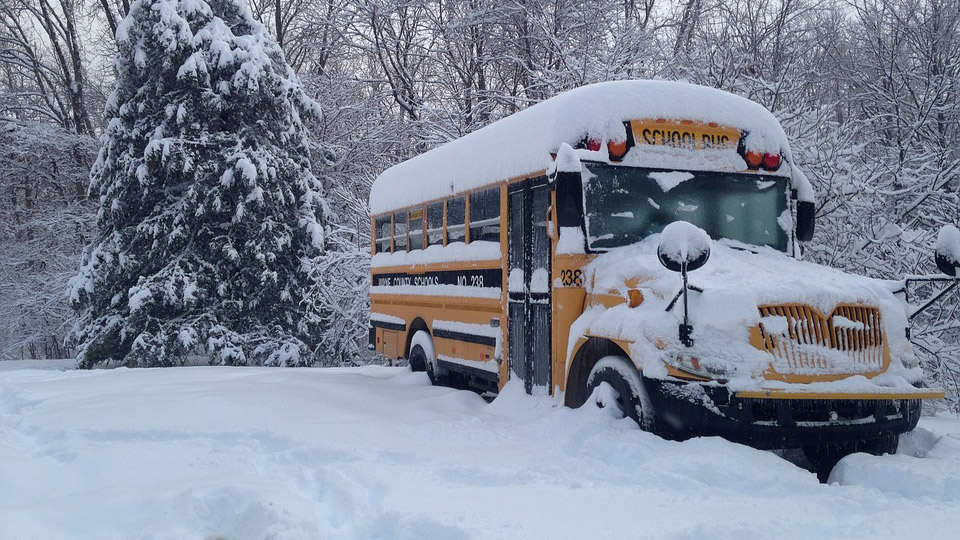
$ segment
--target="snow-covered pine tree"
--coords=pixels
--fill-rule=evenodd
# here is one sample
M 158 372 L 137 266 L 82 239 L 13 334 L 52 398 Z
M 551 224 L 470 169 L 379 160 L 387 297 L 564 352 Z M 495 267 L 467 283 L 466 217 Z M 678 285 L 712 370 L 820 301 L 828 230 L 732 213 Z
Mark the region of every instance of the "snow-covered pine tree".
M 99 195 L 98 232 L 69 288 L 69 297 L 80 317 L 70 336 L 78 347 L 78 366 L 87 368 L 106 362 L 135 366 L 174 366 L 193 354 L 207 354 L 212 364 L 310 365 L 322 324 L 320 315 L 303 300 L 317 278 L 311 261 L 324 250 L 326 209 L 321 185 L 309 170 L 308 139 L 302 120 L 319 115 L 319 108 L 305 93 L 279 47 L 240 0 L 137 0 L 117 30 L 116 87 L 106 105 L 108 124 L 97 161 L 91 171 L 90 193 Z

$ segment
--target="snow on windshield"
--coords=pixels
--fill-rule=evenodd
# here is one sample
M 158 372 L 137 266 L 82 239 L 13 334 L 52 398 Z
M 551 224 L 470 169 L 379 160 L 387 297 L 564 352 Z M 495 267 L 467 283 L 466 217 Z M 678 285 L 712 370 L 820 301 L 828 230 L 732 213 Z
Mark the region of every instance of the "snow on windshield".
M 593 250 L 606 250 L 631 244 L 652 234 L 659 233 L 671 222 L 686 221 L 704 229 L 712 238 L 725 238 L 759 246 L 770 246 L 785 252 L 788 246 L 790 215 L 787 205 L 787 181 L 784 177 L 696 172 L 657 171 L 587 162 L 583 174 L 586 230 L 588 245 Z M 786 228 L 781 221 L 786 216 Z
M 648 177 L 656 181 L 660 188 L 666 193 L 684 181 L 692 179 L 696 176 L 691 173 L 680 171 L 673 171 L 671 172 L 652 172 L 648 174 Z

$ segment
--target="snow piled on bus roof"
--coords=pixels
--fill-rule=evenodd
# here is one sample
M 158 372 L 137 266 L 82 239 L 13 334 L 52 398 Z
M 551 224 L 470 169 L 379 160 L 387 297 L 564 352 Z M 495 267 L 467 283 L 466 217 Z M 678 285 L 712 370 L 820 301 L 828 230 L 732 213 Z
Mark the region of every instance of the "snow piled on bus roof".
M 788 162 L 792 160 L 787 139 L 777 119 L 764 107 L 745 98 L 716 89 L 673 81 L 635 80 L 599 83 L 567 91 L 483 128 L 390 168 L 379 176 L 370 191 L 370 211 L 375 214 L 439 198 L 517 176 L 551 169 L 552 155 L 564 143 L 575 145 L 587 135 L 600 137 L 623 136 L 623 121 L 635 119 L 663 119 L 713 122 L 750 132 L 749 146 L 757 150 L 782 151 Z

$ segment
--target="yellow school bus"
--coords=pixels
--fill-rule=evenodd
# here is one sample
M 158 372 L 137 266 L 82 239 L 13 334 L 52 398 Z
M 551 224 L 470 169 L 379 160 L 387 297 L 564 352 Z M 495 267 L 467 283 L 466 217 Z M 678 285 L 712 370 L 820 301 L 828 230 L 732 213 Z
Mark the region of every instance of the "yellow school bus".
M 425 370 L 434 384 L 454 384 L 496 394 L 512 378 L 529 393 L 558 396 L 571 408 L 589 403 L 616 408 L 646 429 L 672 439 L 714 434 L 761 448 L 803 447 L 814 462 L 829 465 L 851 451 L 891 452 L 900 434 L 916 426 L 923 400 L 944 395 L 921 386 L 922 372 L 907 338 L 905 304 L 891 285 L 802 261 L 801 244 L 813 236 L 814 195 L 777 120 L 759 104 L 715 89 L 664 81 L 623 81 L 593 85 L 566 92 L 384 171 L 373 185 L 370 197 L 372 239 L 370 345 L 388 358 L 408 358 L 412 369 Z

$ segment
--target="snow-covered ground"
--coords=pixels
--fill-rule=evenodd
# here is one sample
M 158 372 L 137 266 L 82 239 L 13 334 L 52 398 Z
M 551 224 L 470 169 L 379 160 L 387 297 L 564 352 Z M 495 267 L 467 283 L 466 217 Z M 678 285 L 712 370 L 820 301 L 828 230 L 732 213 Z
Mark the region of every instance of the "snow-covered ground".
M 821 485 L 814 475 L 775 455 L 711 438 L 669 443 L 595 409 L 572 410 L 554 406 L 552 399 L 527 397 L 512 384 L 490 405 L 472 393 L 429 386 L 425 375 L 401 368 L 289 369 L 192 367 L 175 369 L 70 371 L 5 369 L 0 375 L 0 539 L 257 539 L 666 538 L 689 539 L 716 538 L 956 538 L 960 527 L 960 420 L 949 416 L 925 418 L 894 457 L 849 456 L 834 470 L 833 485 Z

